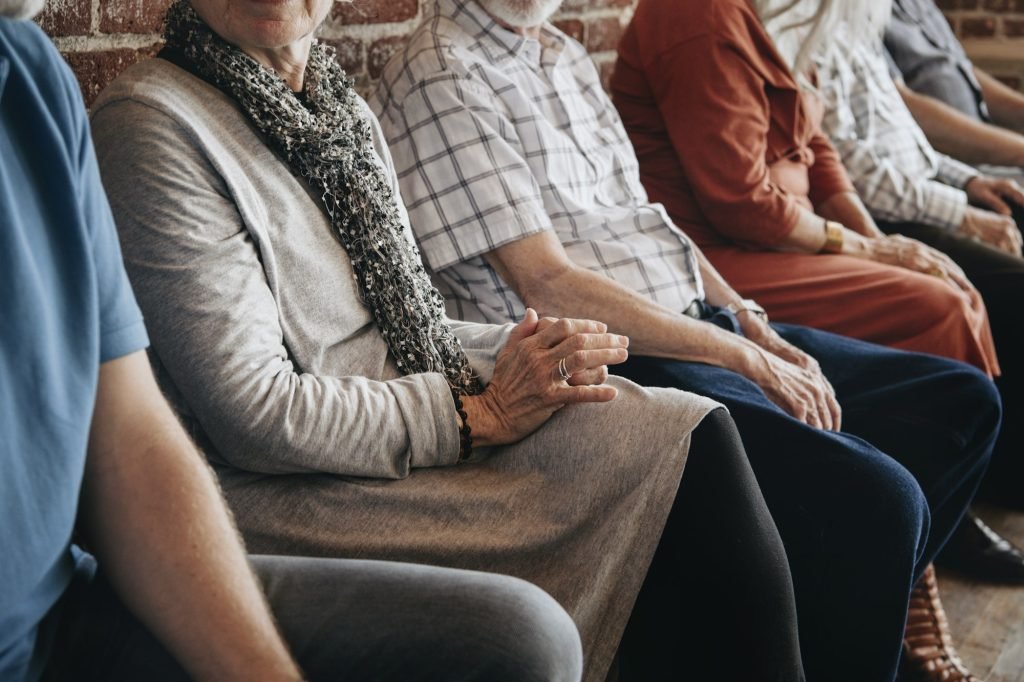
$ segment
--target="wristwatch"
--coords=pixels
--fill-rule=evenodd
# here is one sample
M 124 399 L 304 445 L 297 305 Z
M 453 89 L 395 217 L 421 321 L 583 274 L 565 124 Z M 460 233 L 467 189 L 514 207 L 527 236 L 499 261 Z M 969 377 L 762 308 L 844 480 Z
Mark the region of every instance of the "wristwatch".
M 837 254 L 842 252 L 845 228 L 842 224 L 835 221 L 825 220 L 825 241 L 818 253 L 826 253 Z
M 731 302 L 725 306 L 725 309 L 738 316 L 742 312 L 750 312 L 766 321 L 768 318 L 766 311 L 762 306 L 752 299 L 742 299 L 739 304 Z

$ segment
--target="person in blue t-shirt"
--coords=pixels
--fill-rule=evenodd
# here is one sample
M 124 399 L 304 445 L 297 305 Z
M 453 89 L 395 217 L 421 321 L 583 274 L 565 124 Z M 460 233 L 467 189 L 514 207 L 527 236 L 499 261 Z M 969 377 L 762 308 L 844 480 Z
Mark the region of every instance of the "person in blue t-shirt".
M 382 562 L 246 556 L 212 476 L 157 389 L 144 350 L 149 342 L 124 270 L 112 218 L 100 181 L 78 85 L 45 34 L 28 20 L 38 0 L 0 0 L 0 302 L 0 535 L 0 680 L 248 680 L 343 679 L 579 680 L 582 654 L 576 629 L 566 613 L 540 589 L 510 577 Z

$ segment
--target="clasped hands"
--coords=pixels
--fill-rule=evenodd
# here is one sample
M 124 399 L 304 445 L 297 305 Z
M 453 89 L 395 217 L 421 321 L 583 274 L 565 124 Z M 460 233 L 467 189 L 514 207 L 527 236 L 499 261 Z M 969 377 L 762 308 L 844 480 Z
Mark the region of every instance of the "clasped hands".
M 493 377 L 483 393 L 462 398 L 476 446 L 507 444 L 517 442 L 541 426 L 558 410 L 569 403 L 606 402 L 615 398 L 617 390 L 604 384 L 609 374 L 607 366 L 624 362 L 628 356 L 629 337 L 607 332 L 607 325 L 592 320 L 540 318 L 533 309 L 528 309 L 524 318 L 511 332 L 507 343 L 497 356 Z M 564 361 L 562 367 L 569 378 L 564 380 L 558 366 Z
M 1022 235 L 1013 217 L 1009 202 L 1024 208 L 1024 194 L 1017 182 L 1010 179 L 977 176 L 968 182 L 964 188 L 972 205 L 985 207 L 981 209 L 969 206 L 959 230 L 964 234 L 991 245 L 1015 256 L 1022 256 Z
M 841 410 L 833 387 L 822 371 L 817 360 L 781 337 L 764 319 L 755 315 L 743 315 L 738 318 L 745 338 L 755 346 L 755 358 L 750 366 L 740 371 L 762 389 L 768 399 L 795 418 L 813 427 L 833 431 L 842 430 Z

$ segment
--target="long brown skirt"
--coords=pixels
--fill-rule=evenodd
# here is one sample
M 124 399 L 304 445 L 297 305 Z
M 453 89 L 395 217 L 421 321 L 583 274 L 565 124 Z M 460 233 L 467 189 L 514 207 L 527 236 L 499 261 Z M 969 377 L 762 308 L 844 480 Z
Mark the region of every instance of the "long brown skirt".
M 233 470 L 219 471 L 226 493 L 250 552 L 383 559 L 474 569 L 517 576 L 543 587 L 568 611 L 579 628 L 584 649 L 586 681 L 603 681 L 657 544 L 680 483 L 692 430 L 716 403 L 687 393 L 665 389 L 645 389 L 613 376 L 619 395 L 612 403 L 567 406 L 537 432 L 519 443 L 478 453 L 471 462 L 453 467 L 418 469 L 404 480 L 357 479 L 325 475 L 254 475 Z
M 900 268 L 843 255 L 760 252 L 725 247 L 706 249 L 706 256 L 736 290 L 744 296 L 756 299 L 766 309 L 771 320 L 807 326 L 891 347 L 943 356 L 969 363 L 992 376 L 999 375 L 999 367 L 984 302 L 975 290 L 969 297 L 941 279 Z

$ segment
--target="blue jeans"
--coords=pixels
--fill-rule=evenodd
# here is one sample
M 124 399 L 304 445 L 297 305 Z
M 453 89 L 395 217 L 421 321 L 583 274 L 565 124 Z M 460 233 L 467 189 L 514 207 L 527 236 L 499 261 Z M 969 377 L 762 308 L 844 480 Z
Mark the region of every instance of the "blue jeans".
M 799 422 L 770 401 L 757 385 L 735 372 L 705 364 L 636 356 L 611 371 L 647 386 L 675 387 L 712 397 L 727 406 L 740 432 L 754 473 L 782 538 L 793 575 L 804 665 L 808 680 L 893 680 L 896 674 L 910 590 L 956 526 L 972 498 L 987 466 L 1000 421 L 1000 399 L 990 379 L 965 364 L 933 356 L 894 350 L 803 327 L 773 324 L 781 336 L 817 359 L 834 388 L 843 410 L 843 432 L 826 432 Z M 706 308 L 708 322 L 739 332 L 734 316 L 722 310 Z
M 561 607 L 541 589 L 516 578 L 479 572 L 382 561 L 263 556 L 250 557 L 283 636 L 309 681 L 492 681 L 579 682 L 582 670 L 582 649 L 574 623 Z M 188 675 L 156 639 L 123 605 L 88 555 L 80 563 L 71 587 L 48 617 L 50 663 L 43 675 L 43 682 L 187 682 Z

